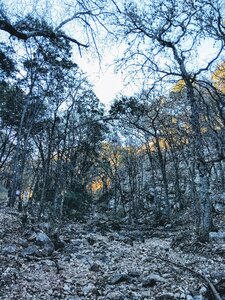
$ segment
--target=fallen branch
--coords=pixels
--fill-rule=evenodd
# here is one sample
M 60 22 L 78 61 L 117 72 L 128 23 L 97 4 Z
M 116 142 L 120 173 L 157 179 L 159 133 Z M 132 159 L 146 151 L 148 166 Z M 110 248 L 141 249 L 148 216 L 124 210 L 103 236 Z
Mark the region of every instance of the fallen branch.
M 213 294 L 216 300 L 222 300 L 222 299 L 214 286 L 211 282 L 206 275 L 202 274 L 204 275 L 198 274 L 202 276 L 202 277 L 207 283 L 211 290 L 211 291 Z
M 151 254 L 151 256 L 155 258 L 171 264 L 174 265 L 179 268 L 182 268 L 192 273 L 198 277 L 202 279 L 206 282 L 210 289 L 212 294 L 213 294 L 215 300 L 222 300 L 222 299 L 216 289 L 212 282 L 211 282 L 207 276 L 197 272 L 190 268 L 186 266 L 179 263 L 176 263 L 170 260 L 160 257 L 156 256 Z

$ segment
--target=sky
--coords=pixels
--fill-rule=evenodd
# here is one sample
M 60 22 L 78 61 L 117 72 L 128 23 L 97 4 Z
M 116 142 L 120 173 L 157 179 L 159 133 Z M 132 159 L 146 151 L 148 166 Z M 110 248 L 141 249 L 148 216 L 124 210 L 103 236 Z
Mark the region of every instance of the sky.
M 93 89 L 95 93 L 100 100 L 102 102 L 108 107 L 118 94 L 127 89 L 123 84 L 123 79 L 121 73 L 117 73 L 114 71 L 113 60 L 113 56 L 109 53 L 107 58 L 105 56 L 100 66 L 98 60 L 93 58 L 91 59 L 88 58 L 88 54 L 82 57 L 76 57 L 76 62 L 79 66 L 87 75 L 89 80 L 93 85 Z
M 76 46 L 74 53 L 76 52 L 75 57 L 75 61 L 84 72 L 86 73 L 89 80 L 93 85 L 93 89 L 99 99 L 108 107 L 118 94 L 132 95 L 135 92 L 137 92 L 137 88 L 136 83 L 127 85 L 125 87 L 124 72 L 115 72 L 113 64 L 115 58 L 122 56 L 123 46 L 117 47 L 119 46 L 106 45 L 102 44 L 101 47 L 101 52 L 102 58 L 100 63 L 97 57 L 92 54 L 91 51 L 83 51 L 81 56 Z M 58 21 L 55 23 L 59 24 L 66 17 L 72 13 L 68 11 L 67 6 L 62 6 L 62 4 L 73 2 L 73 0 L 69 0 L 60 2 L 59 0 L 3 0 L 12 11 L 11 12 L 15 11 L 21 15 L 30 12 L 35 12 L 36 14 L 45 15 L 49 18 Z M 205 42 L 200 49 L 198 54 L 199 62 L 204 63 L 205 60 L 211 56 L 213 46 L 209 45 L 209 41 L 205 41 Z M 82 41 L 84 32 L 78 30 L 77 23 L 72 27 L 68 24 L 69 27 L 64 27 L 75 37 Z

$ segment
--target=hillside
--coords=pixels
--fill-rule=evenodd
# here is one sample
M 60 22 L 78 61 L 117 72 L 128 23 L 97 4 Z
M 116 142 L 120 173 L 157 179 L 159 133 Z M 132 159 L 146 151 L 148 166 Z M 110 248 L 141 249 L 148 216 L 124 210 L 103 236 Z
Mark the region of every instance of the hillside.
M 56 243 L 55 236 L 50 234 L 48 223 L 39 223 L 29 217 L 24 225 L 23 214 L 18 213 L 15 209 L 7 208 L 2 200 L 0 210 L 0 296 L 0 300 L 21 299 L 25 300 L 56 299 L 78 300 L 91 299 L 117 300 L 132 299 L 155 299 L 159 300 L 174 299 L 200 300 L 207 299 L 225 299 L 225 247 L 224 240 L 215 235 L 209 244 L 205 245 L 195 241 L 190 224 L 176 227 L 163 227 L 153 228 L 141 225 L 129 226 L 118 222 L 103 215 L 101 217 L 91 216 L 85 223 L 65 222 L 62 227 L 59 238 Z M 222 223 L 222 214 L 218 218 Z

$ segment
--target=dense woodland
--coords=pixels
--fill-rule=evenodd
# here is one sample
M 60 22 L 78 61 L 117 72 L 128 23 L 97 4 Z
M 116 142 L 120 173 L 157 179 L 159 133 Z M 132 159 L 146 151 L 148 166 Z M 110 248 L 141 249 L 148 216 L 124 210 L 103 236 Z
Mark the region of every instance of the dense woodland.
M 60 234 L 62 225 L 67 222 L 84 222 L 102 214 L 119 223 L 132 226 L 144 225 L 153 228 L 173 228 L 191 223 L 197 241 L 206 245 L 210 240 L 210 234 L 223 231 L 216 221 L 223 216 L 225 204 L 225 15 L 223 0 L 178 0 L 135 1 L 91 0 L 77 0 L 61 4 L 62 14 L 51 6 L 51 1 L 41 4 L 23 1 L 24 8 L 23 15 L 17 6 L 13 9 L 7 1 L 0 1 L 0 182 L 8 191 L 7 206 L 15 211 L 18 207 L 24 225 L 33 218 L 47 222 Z M 119 94 L 107 111 L 93 91 L 93 87 L 76 62 L 75 55 L 89 52 L 101 61 L 101 46 L 104 42 L 106 47 L 112 45 L 121 47 L 121 57 L 115 59 L 115 69 L 126 73 L 125 81 L 139 85 L 139 91 L 130 96 Z M 29 193 L 28 205 L 15 197 L 18 189 Z

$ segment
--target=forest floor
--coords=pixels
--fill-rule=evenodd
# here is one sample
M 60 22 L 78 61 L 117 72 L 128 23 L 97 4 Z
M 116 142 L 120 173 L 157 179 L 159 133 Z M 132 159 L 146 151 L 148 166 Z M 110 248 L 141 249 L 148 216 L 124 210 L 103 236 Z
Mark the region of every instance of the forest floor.
M 128 227 L 103 220 L 90 220 L 84 223 L 68 222 L 63 224 L 56 247 L 53 237 L 48 234 L 48 223 L 34 224 L 28 221 L 25 225 L 22 216 L 16 209 L 7 208 L 2 200 L 0 204 L 0 300 L 18 299 L 22 300 L 57 299 L 77 300 L 86 299 L 110 299 L 115 300 L 136 299 L 155 299 L 159 300 L 174 299 L 200 300 L 207 299 L 225 299 L 225 244 L 222 238 L 212 240 L 207 244 L 198 243 L 193 236 L 191 227 L 186 225 L 179 227 L 162 227 L 154 228 L 138 225 Z M 223 215 L 219 216 L 220 225 L 223 225 Z

